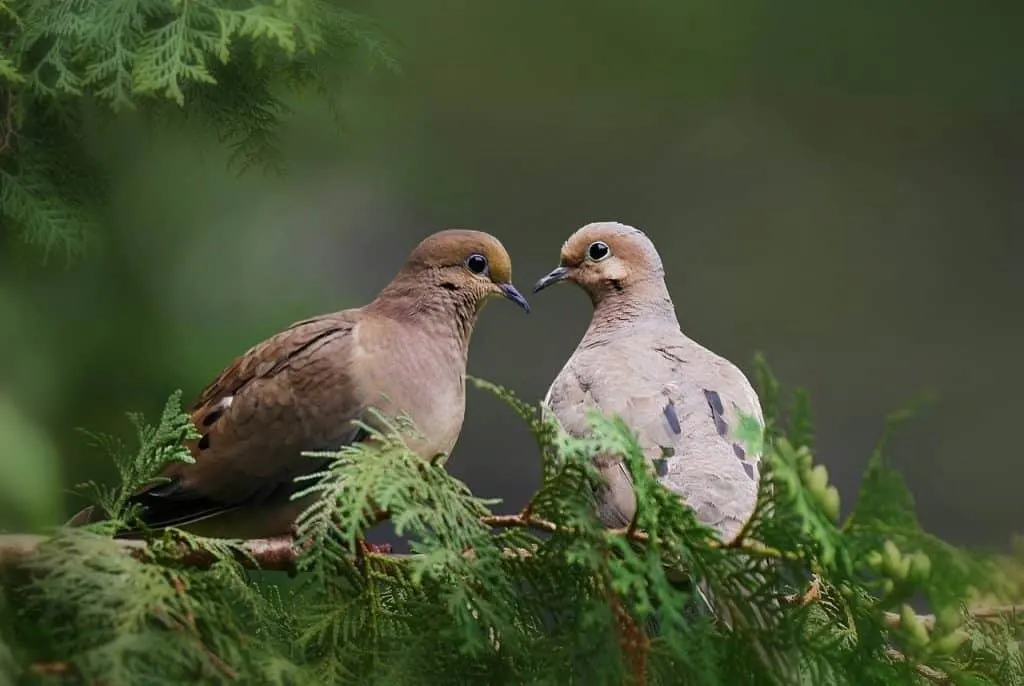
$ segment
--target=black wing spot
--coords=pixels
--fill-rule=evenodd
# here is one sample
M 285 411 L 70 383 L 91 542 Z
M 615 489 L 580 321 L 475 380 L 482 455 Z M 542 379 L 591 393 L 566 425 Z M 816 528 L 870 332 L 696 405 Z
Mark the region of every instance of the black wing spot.
M 218 408 L 212 411 L 205 416 L 202 421 L 202 425 L 205 427 L 208 427 L 218 420 L 223 414 L 222 410 Z
M 737 443 L 733 443 L 732 447 L 735 455 L 739 460 L 744 461 L 746 456 L 744 449 Z
M 755 479 L 754 472 L 754 468 L 752 464 L 746 461 L 743 461 L 742 464 L 745 472 L 750 479 L 753 480 Z
M 724 408 L 719 394 L 716 391 L 704 389 L 704 393 L 712 413 L 712 417 L 718 434 L 724 437 L 728 431 L 728 426 L 724 418 Z
M 204 434 L 198 442 L 198 446 L 200 450 L 207 450 L 210 446 L 210 438 L 209 434 Z
M 655 470 L 658 477 L 665 477 L 668 473 L 668 463 L 666 459 L 662 458 L 659 458 L 654 461 Z
M 668 403 L 663 407 L 663 412 L 666 419 L 672 432 L 677 435 L 681 435 L 681 425 L 675 407 L 674 402 L 670 399 Z
M 677 363 L 683 363 L 683 359 L 676 354 L 671 351 L 667 348 L 663 347 L 655 347 L 654 350 L 670 361 Z

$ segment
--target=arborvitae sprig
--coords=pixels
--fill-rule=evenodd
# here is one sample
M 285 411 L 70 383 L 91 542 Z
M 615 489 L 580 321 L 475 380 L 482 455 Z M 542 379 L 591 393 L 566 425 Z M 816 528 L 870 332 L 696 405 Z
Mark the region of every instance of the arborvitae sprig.
M 342 65 L 361 55 L 371 62 L 394 66 L 393 52 L 370 23 L 329 0 L 127 0 L 115 2 L 86 2 L 82 0 L 1 0 L 0 5 L 0 227 L 48 251 L 60 249 L 71 255 L 81 251 L 95 229 L 96 209 L 105 199 L 105 171 L 83 144 L 88 132 L 82 113 L 87 110 L 96 122 L 129 110 L 140 112 L 154 122 L 182 119 L 210 124 L 232 152 L 231 164 L 239 170 L 258 163 L 276 170 L 282 163 L 277 145 L 277 131 L 289 111 L 280 98 L 281 86 L 331 94 L 327 79 Z
M 194 462 L 193 458 L 183 444 L 186 440 L 197 439 L 201 436 L 188 415 L 181 410 L 181 391 L 176 391 L 168 399 L 162 412 L 159 423 L 155 426 L 148 425 L 140 413 L 128 413 L 128 419 L 135 428 L 138 447 L 134 452 L 127 451 L 119 439 L 114 436 L 83 431 L 92 445 L 106 453 L 113 460 L 119 475 L 120 483 L 115 489 L 90 481 L 78 487 L 90 493 L 97 504 L 116 524 L 125 523 L 132 513 L 124 511 L 130 496 L 142 487 L 163 480 L 154 477 L 161 467 L 172 462 Z
M 613 600 L 646 627 L 651 641 L 646 654 L 648 684 L 763 684 L 798 678 L 809 684 L 1024 683 L 1021 618 L 965 619 L 961 611 L 976 589 L 991 599 L 1020 600 L 1020 589 L 997 561 L 964 552 L 922 531 L 911 511 L 912 501 L 901 480 L 885 466 L 879 445 L 852 513 L 839 524 L 826 474 L 814 466 L 808 445 L 812 433 L 806 402 L 798 401 L 782 416 L 782 393 L 765 365 L 758 376 L 772 385 L 758 510 L 737 541 L 724 544 L 696 520 L 691 510 L 658 485 L 630 429 L 618 418 L 591 415 L 592 437 L 568 437 L 553 420 L 500 388 L 477 382 L 509 402 L 539 441 L 543 480 L 528 507 L 517 515 L 493 515 L 494 500 L 476 497 L 438 461 L 423 461 L 406 448 L 412 427 L 396 419 L 377 416 L 363 428 L 376 441 L 315 457 L 324 467 L 303 485 L 322 497 L 299 524 L 300 571 L 294 580 L 242 571 L 233 543 L 164 532 L 132 552 L 94 531 L 61 530 L 20 565 L 4 569 L 0 623 L 0 674 L 13 679 L 42 674 L 55 683 L 160 683 L 198 679 L 206 683 L 515 684 L 621 684 L 626 673 Z M 635 530 L 607 531 L 595 519 L 592 490 L 598 479 L 589 459 L 597 452 L 622 453 L 638 490 L 639 518 Z M 185 424 L 173 397 L 160 427 L 139 430 L 141 449 L 134 465 L 120 470 L 126 486 L 144 482 Z M 411 556 L 354 553 L 354 544 L 377 520 L 384 509 L 413 547 Z M 209 569 L 190 568 L 179 555 L 183 543 L 210 550 L 216 561 Z M 713 612 L 694 612 L 695 585 L 708 589 Z M 906 603 L 923 595 L 937 616 L 922 619 Z

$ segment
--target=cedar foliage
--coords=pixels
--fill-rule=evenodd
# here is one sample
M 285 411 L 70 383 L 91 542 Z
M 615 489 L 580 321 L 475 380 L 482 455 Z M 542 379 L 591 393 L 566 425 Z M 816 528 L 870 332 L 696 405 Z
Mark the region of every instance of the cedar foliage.
M 0 683 L 164 684 L 185 682 L 275 684 L 627 684 L 609 593 L 613 592 L 652 636 L 646 673 L 649 684 L 897 684 L 946 683 L 999 686 L 1024 683 L 1021 619 L 974 620 L 963 608 L 977 598 L 1016 601 L 1022 592 L 997 559 L 959 550 L 920 529 L 904 481 L 885 463 L 885 438 L 906 413 L 890 418 L 850 513 L 839 522 L 837 496 L 812 456 L 813 428 L 805 395 L 788 404 L 763 360 L 757 360 L 757 377 L 768 426 L 764 435 L 748 429 L 747 442 L 762 442 L 765 458 L 757 510 L 738 541 L 724 546 L 683 504 L 656 484 L 631 431 L 618 418 L 592 415 L 593 438 L 575 439 L 506 390 L 475 379 L 476 385 L 503 398 L 537 439 L 542 482 L 526 513 L 541 528 L 493 527 L 485 520 L 499 501 L 478 497 L 439 463 L 422 461 L 404 447 L 413 427 L 401 418 L 382 418 L 379 447 L 353 446 L 331 455 L 326 469 L 307 478 L 307 488 L 323 496 L 302 518 L 297 532 L 303 548 L 296 575 L 245 571 L 234 556 L 237 542 L 203 539 L 172 531 L 149 533 L 149 553 L 142 560 L 122 554 L 109 536 L 114 521 L 75 530 L 59 530 L 21 568 L 4 570 L 0 608 Z M 115 514 L 115 522 L 132 522 L 122 497 L 169 459 L 190 459 L 179 443 L 189 430 L 175 394 L 156 427 L 139 424 L 140 447 L 134 456 L 110 446 L 125 483 L 97 495 Z M 640 535 L 604 530 L 593 515 L 591 455 L 611 451 L 624 453 L 638 492 Z M 413 556 L 350 555 L 353 544 L 373 523 L 371 510 L 387 509 L 399 534 L 411 541 Z M 182 566 L 166 542 L 210 549 L 218 561 L 205 571 Z M 681 577 L 683 571 L 730 610 L 731 627 L 717 620 Z M 938 619 L 929 630 L 907 603 L 923 596 Z M 809 602 L 792 601 L 807 590 L 813 574 L 819 581 L 820 597 Z
M 60 250 L 71 256 L 83 250 L 96 227 L 105 188 L 102 159 L 87 145 L 98 125 L 130 112 L 165 125 L 186 123 L 212 127 L 231 152 L 231 165 L 239 171 L 255 164 L 279 170 L 278 130 L 288 113 L 281 86 L 299 91 L 314 90 L 336 108 L 330 76 L 357 54 L 394 67 L 391 50 L 367 21 L 327 0 L 0 0 L 0 230 L 48 251 Z

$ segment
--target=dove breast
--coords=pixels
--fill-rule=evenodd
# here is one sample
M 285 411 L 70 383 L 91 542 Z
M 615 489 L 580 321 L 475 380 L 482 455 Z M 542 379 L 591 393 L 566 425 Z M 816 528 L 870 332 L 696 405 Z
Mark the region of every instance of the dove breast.
M 582 437 L 590 431 L 586 416 L 589 409 L 621 416 L 636 435 L 650 466 L 662 484 L 681 497 L 704 524 L 715 528 L 727 540 L 735 535 L 752 512 L 756 501 L 760 455 L 750 454 L 734 434 L 743 413 L 764 424 L 758 398 L 743 373 L 732 363 L 684 336 L 679 330 L 640 326 L 613 336 L 585 338 L 550 387 L 545 403 L 569 434 Z M 599 516 L 606 527 L 629 526 L 636 514 L 636 502 L 631 480 L 620 456 L 600 456 L 596 462 L 608 483 L 598 494 Z

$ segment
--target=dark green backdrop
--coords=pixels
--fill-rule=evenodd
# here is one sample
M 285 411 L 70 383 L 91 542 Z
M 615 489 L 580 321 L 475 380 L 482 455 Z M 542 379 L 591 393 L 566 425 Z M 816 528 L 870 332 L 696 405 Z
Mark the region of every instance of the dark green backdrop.
M 1024 379 L 1024 239 L 1021 10 L 1020 3 L 747 1 L 517 2 L 384 0 L 354 4 L 401 44 L 402 75 L 348 65 L 338 85 L 347 125 L 340 136 L 319 102 L 298 102 L 285 138 L 290 174 L 232 176 L 213 138 L 150 130 L 130 120 L 95 140 L 116 175 L 114 200 L 104 232 L 87 259 L 68 268 L 57 257 L 45 265 L 8 242 L 0 262 L 0 389 L 57 441 L 63 485 L 112 474 L 72 427 L 124 432 L 123 410 L 157 411 L 169 392 L 181 386 L 189 398 L 248 345 L 301 317 L 363 303 L 388 281 L 416 240 L 440 227 L 469 226 L 495 232 L 510 249 L 521 289 L 555 265 L 562 240 L 581 223 L 618 219 L 647 230 L 661 250 L 683 326 L 691 336 L 748 367 L 754 350 L 764 350 L 785 383 L 807 386 L 817 411 L 820 455 L 848 500 L 887 412 L 921 390 L 935 390 L 940 401 L 901 433 L 890 454 L 917 494 L 924 525 L 958 542 L 1003 547 L 1024 520 L 1019 494 L 1024 468 L 1018 449 Z M 582 294 L 566 288 L 535 296 L 530 317 L 499 302 L 487 307 L 473 342 L 470 372 L 510 386 L 528 399 L 539 399 L 584 330 L 590 309 Z M 538 479 L 531 439 L 510 412 L 486 394 L 473 392 L 461 441 L 449 465 L 479 493 L 501 496 L 517 507 Z

